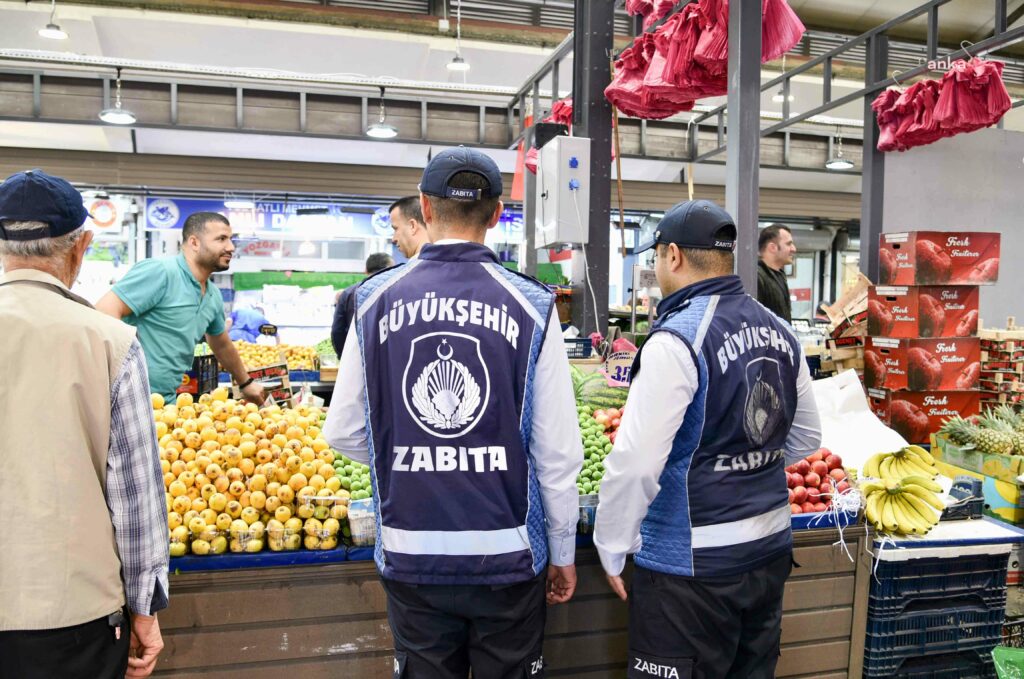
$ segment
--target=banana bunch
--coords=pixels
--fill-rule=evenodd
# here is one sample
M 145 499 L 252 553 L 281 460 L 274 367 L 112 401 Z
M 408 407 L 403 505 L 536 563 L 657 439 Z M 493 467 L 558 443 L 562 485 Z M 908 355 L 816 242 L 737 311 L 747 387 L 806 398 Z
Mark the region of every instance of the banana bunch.
M 937 495 L 941 491 L 941 487 L 929 478 L 922 476 L 908 476 L 899 481 L 889 479 L 878 482 L 869 482 L 862 485 L 861 490 L 866 499 L 865 516 L 879 532 L 897 533 L 905 535 L 923 535 L 938 523 L 941 512 L 945 507 Z
M 864 476 L 884 480 L 892 480 L 898 482 L 902 479 L 913 476 L 922 476 L 930 480 L 938 474 L 938 470 L 934 463 L 934 459 L 929 452 L 919 446 L 911 445 L 891 453 L 878 453 L 868 459 L 864 467 Z

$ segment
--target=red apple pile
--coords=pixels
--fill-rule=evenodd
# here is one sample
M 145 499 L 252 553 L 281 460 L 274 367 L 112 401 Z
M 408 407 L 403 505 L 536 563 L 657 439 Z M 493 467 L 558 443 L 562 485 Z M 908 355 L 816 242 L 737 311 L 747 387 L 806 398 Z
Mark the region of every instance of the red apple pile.
M 624 408 L 615 408 L 599 409 L 594 411 L 593 416 L 596 421 L 604 427 L 604 433 L 613 445 L 616 441 L 618 429 L 620 425 L 622 416 L 624 411 Z
M 827 511 L 830 506 L 834 486 L 837 493 L 845 492 L 850 486 L 841 458 L 826 448 L 821 448 L 810 456 L 786 468 L 791 514 L 813 513 Z

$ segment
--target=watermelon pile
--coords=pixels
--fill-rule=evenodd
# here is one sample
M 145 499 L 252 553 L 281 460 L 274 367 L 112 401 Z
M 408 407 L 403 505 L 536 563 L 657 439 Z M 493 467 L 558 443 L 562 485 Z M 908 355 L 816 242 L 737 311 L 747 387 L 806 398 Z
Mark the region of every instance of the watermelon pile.
M 575 365 L 571 365 L 571 372 L 576 400 L 578 407 L 587 406 L 591 408 L 591 413 L 599 409 L 620 408 L 625 404 L 629 388 L 608 386 L 605 375 L 597 371 L 589 372 L 583 370 Z

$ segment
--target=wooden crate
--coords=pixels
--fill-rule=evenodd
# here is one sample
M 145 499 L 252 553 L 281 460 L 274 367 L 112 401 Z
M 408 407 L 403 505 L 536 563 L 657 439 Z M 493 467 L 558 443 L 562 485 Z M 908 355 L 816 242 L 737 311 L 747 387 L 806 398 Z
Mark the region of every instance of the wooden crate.
M 159 615 L 165 643 L 154 676 L 169 679 L 279 679 L 283 675 L 308 679 L 347 678 L 390 679 L 393 670 L 392 641 L 386 618 L 385 596 L 372 562 L 351 562 L 342 564 L 171 575 L 171 607 Z M 853 564 L 832 543 L 838 538 L 835 529 L 801 531 L 794 534 L 796 567 L 785 589 L 781 656 L 776 677 L 831 679 L 861 676 L 871 563 L 865 556 L 863 526 L 845 530 L 850 552 L 859 557 Z M 610 592 L 593 548 L 578 551 L 578 590 L 570 604 L 549 608 L 544 653 L 549 675 L 582 679 L 622 677 L 628 653 L 627 606 Z

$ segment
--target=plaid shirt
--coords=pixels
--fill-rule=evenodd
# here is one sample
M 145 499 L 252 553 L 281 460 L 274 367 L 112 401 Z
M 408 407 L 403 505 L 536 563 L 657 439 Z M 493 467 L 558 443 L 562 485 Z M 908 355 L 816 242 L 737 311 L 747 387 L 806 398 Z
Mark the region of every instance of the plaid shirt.
M 134 340 L 111 390 L 111 429 L 106 481 L 106 496 L 120 557 L 128 607 L 135 614 L 151 615 L 168 606 L 168 576 L 169 558 L 168 527 L 165 495 L 149 392 L 149 382 L 144 353 L 138 340 Z

